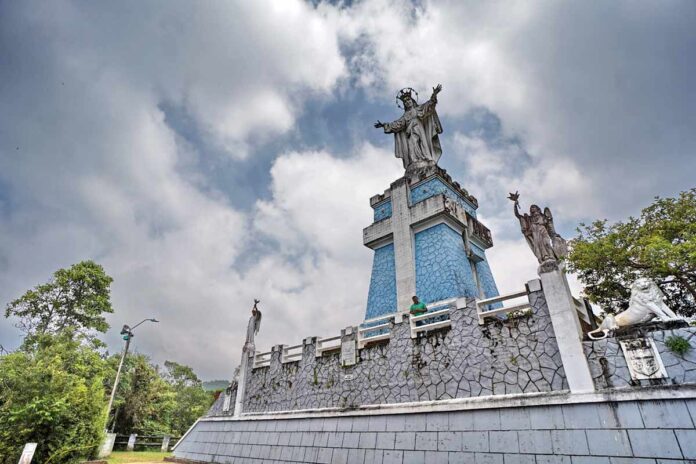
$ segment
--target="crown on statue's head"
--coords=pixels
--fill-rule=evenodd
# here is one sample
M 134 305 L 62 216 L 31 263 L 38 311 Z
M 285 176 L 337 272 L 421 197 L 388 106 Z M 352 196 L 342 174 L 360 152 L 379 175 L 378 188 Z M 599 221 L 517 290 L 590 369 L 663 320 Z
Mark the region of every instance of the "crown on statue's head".
M 397 107 L 398 105 L 401 109 L 402 108 L 400 104 L 399 103 L 399 99 L 402 103 L 407 97 L 409 98 L 415 102 L 417 102 L 418 94 L 413 88 L 407 87 L 409 88 L 403 88 L 398 92 L 396 97 L 397 101 Z M 415 98 L 414 96 L 415 93 Z
M 404 88 L 399 91 L 398 98 L 403 101 L 406 97 L 413 99 L 412 93 L 412 89 L 410 88 Z

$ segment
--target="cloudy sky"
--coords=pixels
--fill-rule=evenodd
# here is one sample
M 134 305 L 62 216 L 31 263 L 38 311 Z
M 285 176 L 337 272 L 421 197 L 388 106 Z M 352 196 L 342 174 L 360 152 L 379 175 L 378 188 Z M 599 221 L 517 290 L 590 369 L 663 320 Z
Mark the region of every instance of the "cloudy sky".
M 523 207 L 532 201 L 552 206 L 561 233 L 571 237 L 578 222 L 599 218 L 619 219 L 636 214 L 656 195 L 669 196 L 694 186 L 696 171 L 696 2 L 639 2 L 417 2 L 378 0 L 342 4 L 292 1 L 162 2 L 81 2 L 53 1 L 0 2 L 0 303 L 4 305 L 60 268 L 85 259 L 97 260 L 114 279 L 112 327 L 106 337 L 112 351 L 120 349 L 119 326 L 155 315 L 162 323 L 139 328 L 134 347 L 159 362 L 170 359 L 192 365 L 203 378 L 228 378 L 239 360 L 244 329 L 253 297 L 261 298 L 264 318 L 258 344 L 263 350 L 277 343 L 294 344 L 309 335 L 332 336 L 342 327 L 359 322 L 364 314 L 372 253 L 361 245 L 361 229 L 372 222 L 368 199 L 402 174 L 401 162 L 392 156 L 392 139 L 371 127 L 374 121 L 398 118 L 393 96 L 400 87 L 412 86 L 426 99 L 435 83 L 443 83 L 438 109 L 444 128 L 442 166 L 480 201 L 480 217 L 493 230 L 495 246 L 488 254 L 501 291 L 515 291 L 535 275 L 535 260 L 522 240 L 505 195 L 519 188 Z M 11 319 L 0 321 L 0 344 L 12 349 L 21 341 Z

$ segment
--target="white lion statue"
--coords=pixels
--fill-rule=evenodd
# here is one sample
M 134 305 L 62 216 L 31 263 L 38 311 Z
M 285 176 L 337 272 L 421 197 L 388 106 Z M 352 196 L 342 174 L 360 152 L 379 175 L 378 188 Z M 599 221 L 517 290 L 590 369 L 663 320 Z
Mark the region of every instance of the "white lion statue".
M 606 338 L 609 332 L 619 328 L 650 321 L 654 318 L 661 320 L 679 319 L 678 317 L 664 302 L 665 296 L 658 287 L 652 280 L 645 278 L 640 278 L 635 281 L 631 287 L 631 294 L 628 309 L 616 315 L 607 315 L 598 329 L 592 331 L 587 334 L 590 339 L 596 340 Z

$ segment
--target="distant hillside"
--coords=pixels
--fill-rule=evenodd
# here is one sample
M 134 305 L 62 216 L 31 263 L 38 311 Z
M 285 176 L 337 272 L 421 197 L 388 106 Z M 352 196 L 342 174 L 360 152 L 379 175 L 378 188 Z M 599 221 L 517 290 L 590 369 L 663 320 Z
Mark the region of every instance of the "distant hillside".
M 204 390 L 209 391 L 213 391 L 222 390 L 226 389 L 229 384 L 229 382 L 225 380 L 213 380 L 211 381 L 204 381 L 202 384 Z

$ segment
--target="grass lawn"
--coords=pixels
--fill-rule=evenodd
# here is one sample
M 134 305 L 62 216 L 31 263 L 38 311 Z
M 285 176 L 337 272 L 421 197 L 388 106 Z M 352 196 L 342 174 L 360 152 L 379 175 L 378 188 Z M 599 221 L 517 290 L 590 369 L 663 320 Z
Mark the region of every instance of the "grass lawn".
M 109 464 L 122 464 L 142 462 L 162 462 L 164 457 L 171 456 L 171 453 L 168 453 L 156 451 L 136 451 L 132 452 L 122 451 L 114 451 L 107 459 Z

